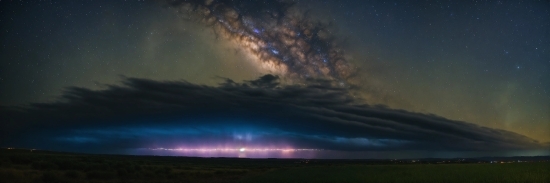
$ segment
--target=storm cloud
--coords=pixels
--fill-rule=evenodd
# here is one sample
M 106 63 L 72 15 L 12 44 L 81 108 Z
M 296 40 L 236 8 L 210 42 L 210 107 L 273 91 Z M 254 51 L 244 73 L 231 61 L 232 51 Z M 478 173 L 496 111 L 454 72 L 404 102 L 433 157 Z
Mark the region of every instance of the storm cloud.
M 349 151 L 392 150 L 425 150 L 458 151 L 517 150 L 542 148 L 543 144 L 519 134 L 503 130 L 479 126 L 471 123 L 447 119 L 429 114 L 424 114 L 369 105 L 352 94 L 348 88 L 342 87 L 333 81 L 317 79 L 310 79 L 301 84 L 283 84 L 277 75 L 265 75 L 255 80 L 236 82 L 227 78 L 218 86 L 199 85 L 183 81 L 159 81 L 136 78 L 123 78 L 122 85 L 107 85 L 103 90 L 93 90 L 77 87 L 69 87 L 57 101 L 49 103 L 35 103 L 25 107 L 1 107 L 2 119 L 2 146 L 36 146 L 40 143 L 55 142 L 60 146 L 73 143 L 94 145 L 98 151 L 115 147 L 122 148 L 157 147 L 175 147 L 179 144 L 195 145 L 221 142 L 245 142 L 249 145 L 271 144 L 275 146 L 288 145 L 294 147 Z

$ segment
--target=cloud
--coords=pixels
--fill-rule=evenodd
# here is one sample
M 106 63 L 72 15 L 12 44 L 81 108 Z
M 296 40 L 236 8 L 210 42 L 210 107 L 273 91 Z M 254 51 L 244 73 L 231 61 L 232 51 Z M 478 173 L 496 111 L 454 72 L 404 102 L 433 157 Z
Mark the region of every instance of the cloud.
M 3 116 L 1 126 L 3 135 L 1 145 L 38 144 L 60 146 L 70 142 L 91 143 L 100 150 L 115 147 L 134 148 L 148 146 L 176 146 L 184 141 L 188 144 L 201 145 L 212 143 L 226 143 L 269 144 L 273 146 L 288 145 L 299 147 L 349 151 L 366 150 L 432 150 L 437 151 L 478 150 L 517 150 L 542 148 L 543 144 L 522 135 L 499 129 L 494 129 L 460 121 L 451 120 L 429 114 L 416 113 L 379 106 L 372 106 L 353 96 L 348 89 L 330 80 L 310 79 L 301 84 L 282 84 L 278 76 L 266 75 L 255 80 L 238 82 L 227 79 L 218 86 L 209 86 L 193 84 L 185 81 L 158 81 L 135 78 L 124 78 L 123 85 L 109 85 L 103 90 L 93 90 L 77 87 L 69 87 L 58 101 L 49 103 L 36 103 L 26 107 L 3 107 L 0 112 Z

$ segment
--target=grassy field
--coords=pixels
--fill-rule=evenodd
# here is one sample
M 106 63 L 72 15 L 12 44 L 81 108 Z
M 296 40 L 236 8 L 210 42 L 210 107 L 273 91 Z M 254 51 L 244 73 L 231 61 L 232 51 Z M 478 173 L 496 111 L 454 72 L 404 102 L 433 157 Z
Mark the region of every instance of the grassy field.
M 445 164 L 369 165 L 365 162 L 338 160 L 318 160 L 306 161 L 300 160 L 260 159 L 208 158 L 167 157 L 153 156 L 92 155 L 82 154 L 77 154 L 22 150 L 11 150 L 1 149 L 0 154 L 0 183 L 5 182 L 23 183 L 56 182 L 61 183 L 84 182 L 550 182 L 550 163 L 477 164 Z
M 468 164 L 418 165 L 369 165 L 329 166 L 308 167 L 287 169 L 279 169 L 267 172 L 263 174 L 252 177 L 247 177 L 242 180 L 244 182 L 417 182 L 421 183 L 430 182 L 455 182 L 459 183 L 474 182 L 550 182 L 550 163 L 517 163 L 513 164 Z

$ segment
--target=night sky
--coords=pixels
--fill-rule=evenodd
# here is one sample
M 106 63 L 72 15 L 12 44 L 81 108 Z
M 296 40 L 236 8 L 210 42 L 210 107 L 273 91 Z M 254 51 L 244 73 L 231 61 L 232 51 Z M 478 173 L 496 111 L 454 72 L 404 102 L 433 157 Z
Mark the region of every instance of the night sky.
M 386 158 L 550 155 L 550 1 L 327 1 L 307 0 L 291 1 L 171 0 L 163 1 L 114 1 L 0 1 L 0 146 L 76 152 L 194 156 L 310 158 Z

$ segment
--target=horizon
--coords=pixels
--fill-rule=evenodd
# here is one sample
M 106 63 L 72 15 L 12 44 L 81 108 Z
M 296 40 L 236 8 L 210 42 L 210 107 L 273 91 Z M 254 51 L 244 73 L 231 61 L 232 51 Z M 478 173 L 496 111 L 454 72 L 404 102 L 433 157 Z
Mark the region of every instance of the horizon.
M 534 153 L 526 153 L 529 155 L 499 155 L 495 153 L 487 153 L 487 151 L 485 155 L 480 155 L 476 153 L 470 152 L 470 156 L 446 156 L 432 157 L 434 156 L 426 157 L 409 157 L 405 158 L 389 157 L 370 157 L 372 158 L 362 157 L 355 158 L 348 156 L 341 156 L 337 157 L 333 156 L 319 157 L 313 157 L 309 158 L 305 157 L 295 157 L 289 156 L 285 157 L 277 156 L 264 157 L 252 156 L 240 156 L 243 154 L 236 154 L 224 156 L 211 156 L 201 155 L 197 156 L 175 153 L 161 153 L 157 154 L 151 153 L 112 153 L 98 152 L 76 151 L 60 151 L 44 149 L 25 148 L 15 147 L 0 147 L 1 149 L 8 150 L 30 150 L 31 152 L 36 151 L 48 152 L 55 153 L 65 153 L 87 155 L 100 155 L 143 156 L 170 157 L 198 158 L 226 158 L 249 159 L 286 159 L 290 160 L 295 159 L 320 160 L 409 160 L 440 159 L 472 159 L 495 158 L 520 158 L 547 157 L 550 161 L 550 154 L 545 154 L 540 152 Z M 239 151 L 239 148 L 234 150 Z M 363 153 L 361 152 L 357 152 L 358 154 Z M 324 151 L 322 150 L 316 150 L 319 151 Z

